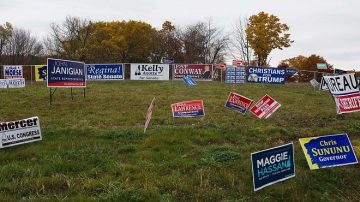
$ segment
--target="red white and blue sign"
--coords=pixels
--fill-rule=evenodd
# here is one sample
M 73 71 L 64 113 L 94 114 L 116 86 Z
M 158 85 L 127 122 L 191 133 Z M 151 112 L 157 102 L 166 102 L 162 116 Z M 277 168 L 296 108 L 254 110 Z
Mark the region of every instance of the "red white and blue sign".
M 257 83 L 272 84 L 285 84 L 286 69 L 267 67 L 249 67 L 248 66 L 246 76 L 247 74 L 247 82 Z
M 248 109 L 249 109 L 251 105 L 254 101 L 244 96 L 240 95 L 236 93 L 231 92 L 229 95 L 225 104 L 225 107 L 235 110 L 241 113 L 245 114 Z
M 171 104 L 172 111 L 173 117 L 200 117 L 205 116 L 203 100 L 194 100 L 190 101 L 187 101 Z
M 276 183 L 290 178 L 295 177 L 294 149 L 293 143 L 284 145 L 256 152 L 251 154 L 252 168 L 254 191 L 257 191 L 263 188 Z
M 250 110 L 250 112 L 256 116 L 261 119 L 266 119 L 270 117 L 270 116 L 282 105 L 268 95 L 265 95 L 262 99 L 257 102 Z
M 124 71 L 123 64 L 86 64 L 87 76 L 87 80 L 124 80 Z
M 65 60 L 48 58 L 47 69 L 48 78 L 47 82 L 47 86 L 50 87 L 68 88 L 73 87 L 86 87 L 86 75 L 85 64 L 82 62 Z

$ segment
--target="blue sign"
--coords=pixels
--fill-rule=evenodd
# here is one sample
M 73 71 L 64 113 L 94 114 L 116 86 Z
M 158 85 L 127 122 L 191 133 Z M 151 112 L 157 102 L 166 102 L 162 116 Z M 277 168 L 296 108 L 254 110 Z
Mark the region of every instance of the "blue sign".
M 85 64 L 82 62 L 64 60 L 58 59 L 54 59 L 48 58 L 47 68 L 47 72 L 48 78 L 47 82 L 48 87 L 86 87 L 86 79 Z
M 273 184 L 290 178 L 295 177 L 294 152 L 294 148 L 293 143 L 288 144 L 253 153 L 251 154 L 252 166 L 253 177 L 254 189 L 256 191 Z
M 87 79 L 90 80 L 124 80 L 124 77 L 123 64 L 86 64 L 87 74 Z
M 299 139 L 301 145 L 304 153 L 306 157 L 310 169 L 316 169 L 329 167 L 346 165 L 359 163 L 355 154 L 347 134 L 345 133 L 343 134 L 339 134 L 326 136 L 316 137 L 303 138 Z
M 188 86 L 192 86 L 196 85 L 196 82 L 191 78 L 193 77 L 187 76 L 183 77 L 183 79 L 184 83 Z
M 299 70 L 293 69 L 288 69 L 287 67 L 286 72 L 286 74 L 290 76 L 294 75 L 299 72 L 297 71 Z
M 248 67 L 246 71 L 247 71 L 247 82 L 259 83 L 272 84 L 285 84 L 286 69 L 263 67 Z
M 245 68 L 241 67 L 234 67 L 228 66 L 226 69 L 226 74 L 225 83 L 231 84 L 240 83 L 245 83 L 246 78 L 245 73 L 246 75 L 246 72 Z

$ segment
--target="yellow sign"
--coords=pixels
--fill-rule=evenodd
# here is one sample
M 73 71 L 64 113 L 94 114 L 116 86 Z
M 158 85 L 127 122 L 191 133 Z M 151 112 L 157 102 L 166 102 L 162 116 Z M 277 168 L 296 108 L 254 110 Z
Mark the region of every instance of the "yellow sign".
M 35 80 L 38 81 L 46 81 L 47 77 L 47 66 L 45 65 L 35 65 Z

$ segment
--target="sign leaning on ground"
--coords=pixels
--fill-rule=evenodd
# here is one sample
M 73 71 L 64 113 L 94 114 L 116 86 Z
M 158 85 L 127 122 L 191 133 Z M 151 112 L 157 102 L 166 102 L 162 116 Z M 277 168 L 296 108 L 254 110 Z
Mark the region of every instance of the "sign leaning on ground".
M 21 78 L 23 78 L 23 66 L 19 65 L 13 65 L 9 66 L 5 65 L 6 66 L 3 66 L 4 79 Z
M 251 154 L 252 170 L 253 177 L 254 191 L 257 191 L 265 187 L 290 178 L 295 177 L 294 151 L 293 143 L 283 145 L 265 150 L 259 151 Z
M 198 80 L 202 80 L 211 81 L 212 79 L 213 71 L 213 67 L 212 65 L 204 64 L 176 64 L 172 67 L 174 67 L 174 79 L 181 79 L 186 76 L 191 76 L 193 79 Z
M 42 140 L 40 125 L 40 121 L 38 117 L 31 117 L 33 118 L 29 118 L 15 121 L 7 122 L 0 123 L 0 129 L 1 141 L 0 148 L 10 147 L 13 146 L 31 142 L 38 141 Z
M 263 67 L 248 67 L 246 70 L 247 80 L 245 81 L 255 83 L 274 84 L 285 84 L 286 69 Z
M 190 101 L 187 101 L 171 104 L 171 106 L 173 117 L 200 117 L 205 116 L 203 100 L 194 100 Z
M 191 76 L 187 76 L 183 77 L 183 80 L 187 87 L 188 86 L 192 86 L 196 85 L 196 83 L 192 78 Z
M 124 80 L 124 71 L 123 64 L 86 64 L 85 67 L 87 71 L 87 80 Z
M 313 80 L 310 80 L 311 85 L 315 88 L 316 87 L 319 85 L 319 81 L 318 83 L 316 79 L 311 79 Z
M 154 97 L 151 102 L 151 103 L 148 108 L 145 122 L 144 127 L 144 133 L 145 133 L 148 126 L 152 117 L 153 108 L 155 99 L 155 97 Z
M 271 97 L 268 95 L 266 95 L 256 103 L 250 110 L 250 112 L 260 119 L 266 119 L 270 117 L 281 105 L 281 104 L 276 101 Z
M 20 78 L 16 79 L 7 79 L 8 84 L 8 88 L 24 88 L 25 86 L 25 79 L 23 78 Z
M 130 77 L 131 80 L 169 80 L 169 64 L 131 64 L 131 68 Z
M 243 114 L 245 114 L 248 109 L 249 109 L 251 105 L 254 101 L 244 96 L 231 92 L 229 95 L 225 104 L 225 107 L 235 110 Z
M 82 62 L 65 60 L 48 58 L 47 71 L 48 78 L 47 81 L 47 86 L 50 87 L 66 88 L 81 87 L 86 87 L 86 77 L 85 64 Z
M 330 167 L 347 165 L 359 163 L 357 159 L 352 146 L 348 136 L 345 132 L 344 134 L 340 134 L 324 136 L 317 137 L 301 138 L 299 140 L 309 166 L 311 170 L 316 169 Z
M 0 89 L 3 88 L 7 88 L 7 80 L 5 79 L 0 79 Z
M 46 81 L 47 79 L 47 65 L 35 65 L 35 80 L 38 81 Z

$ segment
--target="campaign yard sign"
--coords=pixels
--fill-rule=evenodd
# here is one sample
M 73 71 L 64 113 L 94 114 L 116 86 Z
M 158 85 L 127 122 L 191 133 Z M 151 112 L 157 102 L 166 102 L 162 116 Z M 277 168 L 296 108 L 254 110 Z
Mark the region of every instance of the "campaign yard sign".
M 294 149 L 293 143 L 283 145 L 265 150 L 259 151 L 251 154 L 252 170 L 253 177 L 254 191 L 257 191 L 265 187 L 290 178 L 295 177 Z
M 14 65 L 8 66 L 10 65 L 4 65 L 3 67 L 4 79 L 21 78 L 23 78 L 23 66 L 19 65 Z
M 183 80 L 187 87 L 188 86 L 192 86 L 196 85 L 196 83 L 192 78 L 191 76 L 187 76 L 183 77 Z
M 3 88 L 7 88 L 7 80 L 5 79 L 0 79 L 0 89 Z
M 124 71 L 123 64 L 87 64 L 85 65 L 87 72 L 87 80 L 124 80 Z
M 225 103 L 225 107 L 229 108 L 239 112 L 243 114 L 245 114 L 248 109 L 249 109 L 251 105 L 254 101 L 244 96 L 240 95 L 236 93 L 231 92 L 228 97 Z
M 177 80 L 181 79 L 186 76 L 190 76 L 194 79 L 196 80 L 200 80 L 211 81 L 212 79 L 213 71 L 213 67 L 212 65 L 204 64 L 175 64 L 174 66 L 173 64 L 174 72 L 174 79 Z
M 177 103 L 171 104 L 171 106 L 173 117 L 200 117 L 205 116 L 205 114 L 203 100 L 194 100 L 190 101 L 185 101 Z
M 226 68 L 226 72 L 225 83 L 231 84 L 240 83 L 245 83 L 246 77 L 246 72 L 245 68 L 241 67 L 235 67 L 229 66 Z
M 248 67 L 246 73 L 247 77 L 247 82 L 257 83 L 272 84 L 285 84 L 286 69 L 275 68 L 267 67 Z
M 316 79 L 311 79 L 313 80 L 310 80 L 311 85 L 315 88 L 315 87 L 319 85 L 319 81 L 318 83 Z
M 324 79 L 327 84 L 330 91 L 333 95 L 341 95 L 354 93 L 359 92 L 359 90 L 357 80 L 354 73 L 350 74 L 348 74 L 332 76 L 323 76 Z
M 321 91 L 329 91 L 328 85 L 327 84 L 324 78 L 322 77 L 320 84 L 320 88 L 319 86 L 320 90 Z
M 9 88 L 24 88 L 25 86 L 25 79 L 23 78 L 19 78 L 15 79 L 7 79 L 8 87 Z
M 35 65 L 35 80 L 38 81 L 46 81 L 47 79 L 47 65 Z
M 57 59 L 48 58 L 47 69 L 47 76 L 48 74 L 47 85 L 49 87 L 70 88 L 77 87 L 86 87 L 86 77 L 85 64 L 82 62 Z
M 268 95 L 266 95 L 256 103 L 250 110 L 250 112 L 260 119 L 266 119 L 270 117 L 281 105 L 281 104 L 276 101 L 271 97 Z
M 289 76 L 290 76 L 294 75 L 298 73 L 298 70 L 294 69 L 287 68 L 286 70 L 286 74 Z
M 131 70 L 130 79 L 133 80 L 169 80 L 169 64 L 131 64 Z
M 334 96 L 335 104 L 336 102 L 337 112 L 338 114 L 355 112 L 360 111 L 360 92 L 356 93 L 355 93 L 343 95 L 338 95 Z
M 338 134 L 325 136 L 304 138 L 300 138 L 299 140 L 309 166 L 311 170 L 316 169 L 330 167 L 347 165 L 354 164 L 358 163 L 356 156 L 347 134 L 343 133 L 344 134 Z
M 40 121 L 38 117 L 32 117 L 30 118 L 14 121 L 0 123 L 0 133 L 1 139 L 0 148 L 4 148 L 22 144 L 42 140 L 41 132 L 40 127 Z
M 145 133 L 148 126 L 152 117 L 153 108 L 155 99 L 155 97 L 154 97 L 151 102 L 151 103 L 148 108 L 146 117 L 144 127 L 144 133 Z

